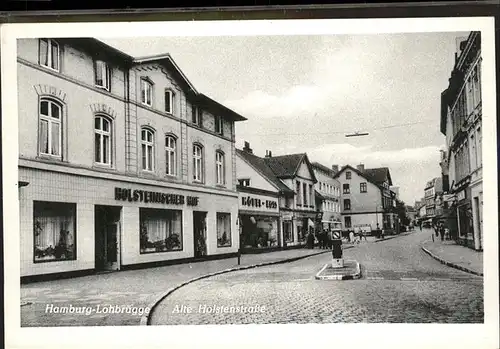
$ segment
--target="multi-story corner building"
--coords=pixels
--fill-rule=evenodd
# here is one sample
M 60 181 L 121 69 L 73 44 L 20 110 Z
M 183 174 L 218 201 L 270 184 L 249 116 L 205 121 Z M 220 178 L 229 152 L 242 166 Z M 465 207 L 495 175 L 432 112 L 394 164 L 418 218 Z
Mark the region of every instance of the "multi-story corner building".
M 134 58 L 93 38 L 68 38 L 64 39 L 18 39 L 19 137 L 19 176 L 21 259 L 21 277 L 29 277 L 57 273 L 123 269 L 139 265 L 150 265 L 206 255 L 223 255 L 235 253 L 240 245 L 237 230 L 238 200 L 235 164 L 236 160 L 234 123 L 245 118 L 197 91 L 168 54 L 150 57 Z
M 435 200 L 437 195 L 442 194 L 442 177 L 437 177 L 427 182 L 424 190 L 425 196 L 424 195 L 425 200 L 426 210 L 426 217 L 429 219 L 436 219 L 436 204 Z
M 334 177 L 339 180 L 341 187 L 341 214 L 343 218 L 343 230 L 357 228 L 373 230 L 378 229 L 384 229 L 388 231 L 395 229 L 396 219 L 396 214 L 394 213 L 395 195 L 389 188 L 392 184 L 392 180 L 389 169 L 387 167 L 367 169 L 361 164 L 355 168 L 349 165 L 344 166 Z
M 273 156 L 271 151 L 267 151 L 265 158 L 254 155 L 249 143 L 245 141 L 245 146 L 241 151 L 237 149 L 238 159 L 237 168 L 239 185 L 247 187 L 243 191 L 265 189 L 270 196 L 272 192 L 277 193 L 279 197 L 279 213 L 278 236 L 277 240 L 280 247 L 297 246 L 305 243 L 308 232 L 314 230 L 317 213 L 316 208 L 316 192 L 313 186 L 318 182 L 306 153 L 277 156 Z M 247 242 L 247 247 L 256 247 L 247 241 L 253 241 L 252 237 L 247 240 L 247 235 L 252 235 L 256 224 L 248 217 L 252 224 L 247 223 L 248 230 L 243 224 L 243 234 L 242 239 Z M 240 220 L 244 225 L 248 214 L 240 204 Z M 260 216 L 265 216 L 262 211 Z M 267 186 L 272 183 L 272 187 Z M 258 220 L 253 216 L 256 222 Z
M 335 177 L 336 172 L 333 170 L 317 162 L 313 162 L 312 167 L 315 175 L 318 181 L 315 185 L 315 188 L 319 195 L 320 200 L 318 210 L 322 211 L 321 220 L 321 225 L 320 229 L 329 231 L 332 230 L 340 230 L 342 226 L 341 218 L 340 199 L 340 182 Z
M 482 223 L 482 128 L 481 67 L 481 32 L 471 32 L 468 37 L 458 42 L 457 52 L 455 56 L 455 64 L 449 80 L 449 87 L 441 94 L 441 117 L 440 130 L 446 137 L 446 161 L 442 161 L 448 173 L 449 191 L 453 209 L 456 209 L 457 223 L 458 230 L 457 235 L 458 242 L 475 249 L 483 250 Z

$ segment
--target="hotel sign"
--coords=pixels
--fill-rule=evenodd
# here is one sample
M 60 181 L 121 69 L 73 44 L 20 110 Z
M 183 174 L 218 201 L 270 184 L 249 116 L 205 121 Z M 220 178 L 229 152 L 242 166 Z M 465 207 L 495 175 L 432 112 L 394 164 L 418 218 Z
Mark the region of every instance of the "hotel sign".
M 154 203 L 176 205 L 182 205 L 186 204 L 189 206 L 197 206 L 199 202 L 199 197 L 191 196 L 186 196 L 177 194 L 165 193 L 151 191 L 139 190 L 135 190 L 124 188 L 115 187 L 115 200 L 133 202 Z
M 265 211 L 278 212 L 278 203 L 277 199 L 266 197 L 265 196 L 251 195 L 240 193 L 239 198 L 239 205 L 241 209 L 259 211 Z

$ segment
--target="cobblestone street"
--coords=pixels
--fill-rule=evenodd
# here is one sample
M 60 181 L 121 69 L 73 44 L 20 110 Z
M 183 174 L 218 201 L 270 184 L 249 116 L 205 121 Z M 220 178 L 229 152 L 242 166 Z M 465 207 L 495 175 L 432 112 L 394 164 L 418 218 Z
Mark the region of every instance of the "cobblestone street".
M 378 243 L 365 242 L 345 251 L 343 258 L 357 260 L 362 266 L 362 279 L 349 281 L 331 281 L 315 280 L 314 275 L 332 258 L 328 253 L 289 263 L 224 274 L 195 282 L 179 289 L 163 300 L 155 309 L 151 317 L 151 324 L 203 324 L 300 323 L 478 323 L 484 322 L 483 305 L 483 278 L 445 266 L 424 253 L 419 245 L 431 236 L 429 229 Z M 225 313 L 215 308 L 224 306 L 235 307 Z M 237 307 L 252 307 L 239 312 Z M 191 306 L 191 314 L 187 309 Z

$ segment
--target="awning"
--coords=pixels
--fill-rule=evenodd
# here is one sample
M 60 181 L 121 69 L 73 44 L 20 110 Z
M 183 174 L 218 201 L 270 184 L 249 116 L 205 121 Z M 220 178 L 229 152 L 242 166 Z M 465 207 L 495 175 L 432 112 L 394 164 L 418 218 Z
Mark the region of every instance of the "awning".
M 308 225 L 309 227 L 313 227 L 314 229 L 315 225 L 314 223 L 309 217 L 308 221 Z

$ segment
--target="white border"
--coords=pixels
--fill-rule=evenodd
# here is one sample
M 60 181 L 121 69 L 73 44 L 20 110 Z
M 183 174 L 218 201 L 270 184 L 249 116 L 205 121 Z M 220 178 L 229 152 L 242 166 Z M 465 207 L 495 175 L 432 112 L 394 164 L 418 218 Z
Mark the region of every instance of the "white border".
M 4 224 L 5 284 L 6 343 L 8 348 L 107 347 L 203 347 L 208 345 L 220 347 L 253 347 L 257 345 L 269 347 L 324 347 L 336 347 L 353 346 L 393 348 L 409 347 L 498 348 L 498 263 L 497 194 L 496 109 L 494 51 L 494 19 L 489 17 L 420 19 L 411 18 L 387 19 L 233 21 L 126 23 L 64 23 L 6 24 L 1 27 L 1 44 L 3 155 Z M 103 37 L 170 36 L 180 33 L 186 36 L 241 35 L 253 36 L 266 35 L 364 34 L 426 32 L 466 31 L 477 30 L 482 31 L 483 83 L 483 173 L 484 199 L 485 325 L 388 325 L 370 324 L 231 326 L 113 327 L 20 328 L 19 241 L 19 213 L 17 209 L 17 156 L 18 152 L 16 39 L 23 37 Z

